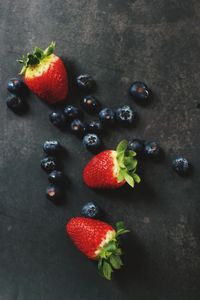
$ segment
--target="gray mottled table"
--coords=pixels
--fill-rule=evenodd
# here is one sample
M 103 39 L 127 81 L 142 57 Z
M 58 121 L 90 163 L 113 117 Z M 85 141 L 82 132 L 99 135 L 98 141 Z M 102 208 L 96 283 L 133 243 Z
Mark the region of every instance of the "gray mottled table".
M 200 93 L 199 55 L 200 51 L 200 5 L 198 0 L 136 0 L 132 1 L 108 0 L 64 0 L 47 1 L 47 0 L 18 1 L 0 0 L 0 7 L 0 140 L 0 300 L 67 300 L 90 299 L 101 300 L 106 299 L 125 300 L 195 300 L 200 299 L 199 281 L 200 277 L 200 248 L 199 244 L 200 224 L 199 170 L 200 164 L 200 141 L 199 137 Z M 104 106 L 115 108 L 124 103 L 134 106 L 140 118 L 136 127 L 132 130 L 114 129 L 108 132 L 104 139 L 106 147 L 114 147 L 121 138 L 138 137 L 157 140 L 165 151 L 165 160 L 156 164 L 147 160 L 141 167 L 142 184 L 135 190 L 125 189 L 115 192 L 96 192 L 88 189 L 82 184 L 81 170 L 92 155 L 82 148 L 80 141 L 68 133 L 61 133 L 48 122 L 48 115 L 51 109 L 32 95 L 28 98 L 30 110 L 22 117 L 17 116 L 7 109 L 5 104 L 7 79 L 17 75 L 19 68 L 15 60 L 37 45 L 44 47 L 53 39 L 57 44 L 57 54 L 63 58 L 69 71 L 71 92 L 68 101 L 78 105 L 80 98 L 74 87 L 74 77 L 81 72 L 92 74 L 98 83 L 96 95 Z M 68 218 L 79 214 L 81 206 L 89 200 L 95 200 L 107 213 L 107 218 L 112 224 L 119 219 L 123 219 L 132 232 L 124 241 L 125 254 L 124 258 L 125 266 L 109 283 L 97 275 L 96 266 L 75 250 L 65 233 L 65 223 Z M 41 145 L 45 140 L 50 138 L 57 139 L 67 148 L 67 154 L 64 160 L 65 171 L 71 181 L 66 193 L 66 205 L 57 208 L 46 200 L 44 192 L 47 185 L 47 176 L 40 169 L 39 162 L 43 155 Z M 130 83 L 135 79 L 145 80 L 154 92 L 154 99 L 148 107 L 142 108 L 133 103 L 127 93 Z M 187 178 L 181 178 L 171 170 L 170 161 L 177 155 L 185 155 L 194 166 L 191 176 Z

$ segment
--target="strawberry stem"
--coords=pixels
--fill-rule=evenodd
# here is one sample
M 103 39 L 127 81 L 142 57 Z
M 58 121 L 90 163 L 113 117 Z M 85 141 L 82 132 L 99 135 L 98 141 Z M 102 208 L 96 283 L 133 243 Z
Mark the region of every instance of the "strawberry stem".
M 120 269 L 123 265 L 123 263 L 121 259 L 122 251 L 119 244 L 119 236 L 126 233 L 130 232 L 129 230 L 125 229 L 123 222 L 118 222 L 116 225 L 116 234 L 114 238 L 107 244 L 103 247 L 99 255 L 98 260 L 99 258 L 98 264 L 98 268 L 99 270 L 101 275 L 108 280 L 111 280 L 112 274 L 114 270 L 116 270 Z
M 33 53 L 28 53 L 27 56 L 25 56 L 23 55 L 21 59 L 17 60 L 19 63 L 23 64 L 23 66 L 19 74 L 21 75 L 25 74 L 26 70 L 29 66 L 34 66 L 40 63 L 40 61 L 52 54 L 53 54 L 56 45 L 55 42 L 51 42 L 51 44 L 44 50 L 41 49 L 37 47 L 34 48 Z
M 128 147 L 128 143 L 126 140 L 122 140 L 118 145 L 116 150 L 117 154 L 117 160 L 119 169 L 118 182 L 120 182 L 124 180 L 132 187 L 134 187 L 135 183 L 140 183 L 141 180 L 139 176 L 136 174 L 137 164 L 138 163 L 136 157 L 135 159 L 136 154 L 135 152 L 127 149 Z

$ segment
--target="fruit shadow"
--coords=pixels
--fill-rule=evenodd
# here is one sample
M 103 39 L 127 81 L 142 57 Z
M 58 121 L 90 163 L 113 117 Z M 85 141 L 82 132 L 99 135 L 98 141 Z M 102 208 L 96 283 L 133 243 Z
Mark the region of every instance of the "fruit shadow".
M 137 105 L 143 108 L 153 105 L 154 101 L 157 97 L 158 96 L 154 93 L 153 92 L 150 88 L 149 90 L 149 95 L 148 99 L 144 100 L 139 99 L 135 98 L 133 98 L 133 97 L 129 92 L 129 99 L 134 100 Z
M 153 187 L 149 185 L 148 180 L 148 178 L 146 178 L 144 170 L 145 170 L 145 161 L 141 160 L 140 164 L 138 168 L 137 172 L 141 178 L 141 182 L 138 184 L 136 183 L 134 188 L 132 188 L 127 184 L 118 189 L 109 190 L 103 189 L 102 190 L 98 189 L 93 191 L 98 194 L 103 196 L 105 198 L 113 199 L 116 201 L 127 201 L 136 203 L 137 202 L 144 202 L 152 205 L 156 203 L 157 201 L 156 192 Z
M 97 91 L 97 84 L 95 83 L 93 88 L 88 91 L 82 90 L 77 86 L 76 81 L 77 76 L 78 76 L 82 73 L 79 69 L 77 64 L 76 61 L 70 60 L 66 57 L 64 56 L 60 58 L 63 60 L 63 61 L 66 67 L 68 73 L 69 85 L 69 99 L 74 99 L 78 98 L 79 99 L 85 95 L 90 94 L 92 94 Z
M 140 239 L 134 234 L 130 232 L 125 236 L 127 237 L 121 237 L 120 247 L 121 247 L 123 253 L 121 257 L 123 264 L 122 268 L 119 270 L 114 270 L 113 274 L 112 275 L 112 279 L 120 289 L 124 289 L 125 286 L 129 286 L 131 281 L 132 282 L 136 282 L 140 280 L 145 280 L 147 265 L 148 267 L 148 255 L 146 250 Z M 97 268 L 97 262 L 95 261 L 91 261 L 91 262 L 94 266 L 94 268 Z
M 124 255 L 122 255 L 122 259 L 123 263 L 122 269 L 118 271 L 116 270 L 113 275 L 113 278 L 120 289 L 125 287 L 123 286 L 130 285 L 130 282 L 135 282 L 139 280 L 145 279 L 145 276 L 148 263 L 148 255 L 144 245 L 139 238 L 135 234 L 130 232 L 125 236 L 127 237 L 122 238 L 121 245 Z
M 193 167 L 190 163 L 189 168 L 186 173 L 177 173 L 177 175 L 181 177 L 186 179 L 187 178 L 193 177 L 195 172 L 194 165 Z
M 139 203 L 143 202 L 144 203 L 148 203 L 149 205 L 153 205 L 157 202 L 156 199 L 156 194 L 153 188 L 150 186 L 143 180 L 140 184 L 135 187 L 134 188 L 134 189 L 127 185 L 127 184 L 119 189 L 111 190 L 95 190 L 94 192 L 101 196 L 105 199 L 108 199 L 116 201 L 123 202 L 124 204 L 124 201 L 129 202 Z
M 150 161 L 151 161 L 156 164 L 159 164 L 165 161 L 166 157 L 166 155 L 163 149 L 161 148 L 160 147 L 160 152 L 157 156 L 153 157 L 149 157 L 145 156 L 141 158 L 141 162 L 147 163 L 145 162 Z
M 66 148 L 62 145 L 61 144 L 61 149 L 58 156 L 59 161 L 61 161 L 65 160 L 68 156 L 68 152 Z
M 16 115 L 20 117 L 21 116 L 29 115 L 30 111 L 30 107 L 27 101 L 24 101 L 23 105 L 24 106 L 19 109 L 20 110 L 15 109 L 17 110 L 12 110 L 12 112 Z

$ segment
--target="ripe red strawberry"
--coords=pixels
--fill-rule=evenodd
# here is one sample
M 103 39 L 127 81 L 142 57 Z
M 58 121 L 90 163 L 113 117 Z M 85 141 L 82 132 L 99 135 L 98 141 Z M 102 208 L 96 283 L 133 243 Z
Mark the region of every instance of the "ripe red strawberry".
M 98 261 L 98 268 L 100 272 L 106 279 L 110 280 L 113 269 L 120 269 L 123 264 L 120 257 L 123 254 L 119 246 L 119 236 L 130 231 L 124 228 L 123 222 L 118 222 L 116 225 L 117 231 L 110 225 L 104 222 L 97 220 L 89 218 L 81 217 L 76 217 L 71 219 L 66 225 L 66 230 L 69 236 L 74 243 L 80 251 L 84 254 L 90 259 Z
M 84 169 L 83 174 L 83 179 L 86 185 L 91 188 L 102 188 L 113 189 L 121 187 L 126 182 L 132 187 L 134 187 L 134 182 L 140 183 L 140 177 L 135 173 L 137 165 L 137 160 L 135 159 L 136 153 L 127 149 L 128 143 L 125 139 L 119 143 L 116 150 L 107 150 L 100 153 L 93 157 L 89 162 Z
M 45 51 L 36 47 L 32 54 L 28 54 L 27 57 L 23 56 L 22 59 L 18 61 L 24 65 L 20 73 L 24 75 L 24 80 L 29 89 L 34 93 L 40 98 L 49 103 L 55 103 L 63 100 L 67 97 L 68 93 L 68 76 L 63 61 L 57 56 L 53 53 L 55 48 L 55 44 L 53 41 Z

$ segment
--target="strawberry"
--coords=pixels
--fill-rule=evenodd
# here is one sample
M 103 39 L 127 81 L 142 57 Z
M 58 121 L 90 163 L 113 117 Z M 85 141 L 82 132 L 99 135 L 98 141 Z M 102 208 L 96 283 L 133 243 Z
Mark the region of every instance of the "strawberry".
M 130 231 L 124 228 L 123 222 L 118 222 L 116 225 L 117 231 L 110 225 L 104 222 L 94 219 L 82 217 L 76 217 L 70 219 L 66 226 L 66 230 L 69 236 L 74 243 L 80 251 L 84 254 L 90 259 L 98 261 L 98 268 L 102 276 L 109 280 L 111 279 L 111 275 L 114 269 L 120 269 L 123 264 L 121 259 L 122 251 L 119 245 L 119 236 Z
M 51 104 L 64 100 L 68 94 L 68 76 L 63 61 L 57 56 L 53 53 L 55 48 L 55 44 L 56 43 L 52 42 L 47 49 L 43 50 L 37 47 L 34 50 L 32 54 L 28 54 L 27 57 L 23 56 L 18 62 L 22 63 L 23 67 L 20 73 L 22 75 L 24 75 L 24 80 L 29 89 L 38 96 L 38 97 Z
M 83 174 L 83 179 L 86 185 L 91 188 L 98 188 L 113 189 L 118 188 L 122 186 L 127 182 L 131 187 L 134 187 L 134 182 L 138 183 L 141 181 L 139 176 L 135 173 L 137 165 L 136 155 L 135 151 L 127 150 L 128 143 L 126 140 L 122 140 L 118 145 L 116 150 L 106 150 L 98 154 L 91 159 L 88 163 L 84 169 Z

